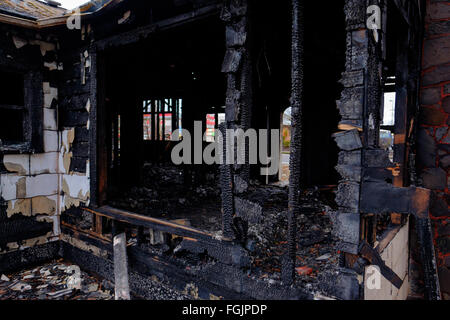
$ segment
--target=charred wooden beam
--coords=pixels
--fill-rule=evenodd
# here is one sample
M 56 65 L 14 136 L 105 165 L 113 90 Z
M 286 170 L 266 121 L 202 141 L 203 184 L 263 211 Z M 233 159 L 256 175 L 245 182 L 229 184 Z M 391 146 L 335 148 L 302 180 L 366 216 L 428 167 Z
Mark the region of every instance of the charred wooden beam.
M 231 165 L 227 164 L 227 138 L 226 131 L 227 127 L 226 123 L 222 123 L 219 128 L 222 133 L 224 150 L 222 155 L 223 157 L 223 162 L 220 166 L 220 179 L 222 202 L 222 229 L 224 237 L 232 239 L 234 236 L 233 228 L 234 206 L 233 183 L 233 177 Z
M 122 222 L 136 226 L 141 226 L 146 227 L 165 232 L 181 236 L 194 237 L 199 236 L 207 238 L 212 237 L 212 235 L 202 231 L 189 227 L 181 225 L 176 224 L 168 221 L 145 216 L 133 213 L 128 211 L 117 209 L 108 206 L 104 206 L 94 210 L 92 209 L 85 209 L 85 210 L 94 214 L 95 215 L 100 215 L 114 220 L 118 222 Z
M 242 246 L 234 243 L 229 238 L 225 238 L 218 240 L 214 235 L 190 227 L 177 224 L 168 221 L 140 215 L 130 212 L 105 206 L 95 210 L 89 209 L 84 209 L 94 214 L 106 217 L 113 220 L 113 225 L 118 226 L 122 225 L 122 227 L 128 225 L 146 228 L 156 230 L 181 237 L 183 240 L 179 249 L 189 251 L 195 253 L 202 253 L 206 251 L 212 257 L 225 264 L 233 265 L 237 265 L 241 267 L 247 267 L 251 264 L 248 254 Z
M 98 159 L 97 155 L 98 149 L 97 147 L 99 139 L 97 137 L 98 132 L 97 127 L 98 123 L 97 118 L 98 113 L 97 102 L 103 103 L 102 96 L 98 101 L 98 95 L 103 94 L 103 90 L 98 90 L 98 76 L 103 74 L 98 72 L 97 50 L 92 45 L 89 49 L 89 54 L 91 61 L 90 74 L 91 72 L 90 81 L 90 102 L 91 108 L 89 114 L 89 121 L 91 125 L 88 131 L 90 143 L 89 145 L 90 163 L 90 182 L 91 196 L 90 198 L 91 204 L 97 205 L 99 200 L 98 193 L 98 170 L 97 172 Z
M 372 264 L 378 266 L 382 275 L 389 281 L 398 289 L 402 288 L 403 281 L 398 275 L 387 266 L 381 257 L 378 251 L 376 250 L 365 241 L 361 243 L 359 251 L 360 251 L 360 256 L 362 257 Z
M 364 182 L 362 186 L 361 197 L 361 212 L 368 214 L 389 214 L 393 212 L 405 214 L 412 214 L 420 218 L 424 218 L 428 217 L 429 207 L 431 192 L 427 189 L 413 187 L 407 188 L 398 188 L 388 183 L 380 182 Z
M 292 90 L 291 94 L 292 116 L 292 131 L 290 161 L 289 202 L 288 215 L 288 251 L 283 264 L 283 280 L 288 285 L 292 283 L 294 279 L 294 274 L 296 257 L 297 239 L 297 231 L 296 218 L 300 211 L 301 164 L 302 134 L 303 81 L 304 75 L 303 65 L 304 63 L 304 0 L 292 0 L 292 7 Z
M 426 217 L 418 218 L 415 220 L 420 253 L 424 275 L 425 291 L 425 298 L 429 300 L 441 300 L 441 293 L 438 275 L 436 256 L 435 255 L 434 240 L 431 222 L 428 216 Z
M 220 9 L 220 5 L 215 4 L 205 7 L 196 9 L 190 12 L 173 17 L 156 23 L 127 32 L 97 41 L 95 44 L 98 50 L 102 51 L 110 47 L 124 46 L 138 42 L 148 37 L 158 31 L 163 31 L 177 27 L 206 18 L 218 13 Z

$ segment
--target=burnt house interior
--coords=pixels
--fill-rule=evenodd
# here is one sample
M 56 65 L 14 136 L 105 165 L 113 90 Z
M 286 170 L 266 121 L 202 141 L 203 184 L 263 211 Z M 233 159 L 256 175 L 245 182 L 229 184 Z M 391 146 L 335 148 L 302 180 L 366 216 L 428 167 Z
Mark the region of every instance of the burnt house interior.
M 427 0 L 410 1 L 370 0 L 339 0 L 326 3 L 297 0 L 274 2 L 258 0 L 103 0 L 91 1 L 71 12 L 54 1 L 13 0 L 0 3 L 0 276 L 0 291 L 10 299 L 25 291 L 31 297 L 67 299 L 105 295 L 75 286 L 55 287 L 47 293 L 22 279 L 18 290 L 14 280 L 20 270 L 42 270 L 37 267 L 61 258 L 68 267 L 79 266 L 89 280 L 92 275 L 111 284 L 111 299 L 221 299 L 366 300 L 449 299 L 448 284 L 448 236 L 445 230 L 448 212 L 448 119 L 447 94 L 445 72 L 436 72 L 448 64 L 437 39 L 446 34 L 433 15 L 445 9 Z M 244 163 L 206 163 L 197 156 L 226 130 L 277 131 L 277 144 L 263 136 L 245 140 L 246 150 L 267 144 L 271 161 L 280 158 L 276 173 L 261 175 L 268 163 L 252 164 L 247 154 Z M 186 151 L 190 163 L 174 163 L 173 155 L 180 142 L 193 141 Z M 373 288 L 373 275 L 380 275 L 377 288 Z M 430 36 L 435 47 L 426 50 Z

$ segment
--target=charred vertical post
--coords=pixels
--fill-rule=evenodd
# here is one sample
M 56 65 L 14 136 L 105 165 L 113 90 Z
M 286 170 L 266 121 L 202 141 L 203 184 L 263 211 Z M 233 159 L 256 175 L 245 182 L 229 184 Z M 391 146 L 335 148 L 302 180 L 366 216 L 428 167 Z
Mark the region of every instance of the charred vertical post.
M 292 94 L 291 98 L 292 112 L 292 134 L 290 160 L 290 170 L 291 174 L 289 184 L 288 232 L 288 249 L 287 256 L 283 265 L 283 280 L 288 284 L 292 284 L 294 279 L 294 272 L 296 255 L 297 239 L 296 235 L 297 231 L 296 218 L 300 210 L 301 161 L 302 137 L 302 113 L 303 87 L 304 41 L 304 5 L 303 0 L 292 0 Z
M 89 131 L 90 133 L 90 168 L 90 187 L 92 191 L 91 194 L 91 203 L 95 205 L 98 204 L 99 200 L 105 200 L 103 199 L 99 199 L 98 194 L 99 190 L 98 189 L 97 163 L 98 165 L 97 156 L 98 152 L 97 147 L 97 132 L 97 108 L 98 86 L 98 82 L 97 77 L 99 74 L 97 71 L 98 64 L 97 63 L 97 49 L 92 45 L 89 49 L 89 53 L 91 58 L 91 66 L 90 70 L 91 74 L 90 91 L 90 95 L 91 111 L 89 115 L 89 120 L 92 125 Z
M 223 123 L 219 126 L 219 130 L 221 131 L 223 139 L 223 156 L 222 163 L 220 166 L 220 180 L 222 199 L 222 225 L 223 237 L 232 239 L 234 237 L 233 226 L 234 207 L 233 186 L 233 178 L 231 165 L 227 164 L 227 154 L 228 144 L 226 130 L 227 132 L 227 127 L 225 123 Z
M 250 129 L 253 98 L 252 81 L 253 76 L 252 71 L 251 50 L 249 42 L 249 31 L 250 27 L 249 14 L 249 0 L 226 0 L 221 14 L 221 18 L 226 24 L 226 44 L 227 50 L 222 68 L 222 72 L 227 74 L 226 115 L 226 120 L 230 129 L 238 130 L 239 129 L 245 130 Z M 249 149 L 248 141 L 246 141 L 245 156 L 245 164 L 236 164 L 233 168 L 234 174 L 233 178 L 235 186 L 234 192 L 240 194 L 247 191 L 250 178 Z
M 250 47 L 248 40 L 249 22 L 248 5 L 249 0 L 225 0 L 221 14 L 221 19 L 225 22 L 226 40 L 226 52 L 222 68 L 222 72 L 226 74 L 227 80 L 226 105 L 226 124 L 220 127 L 225 141 L 224 147 L 224 162 L 221 166 L 221 173 L 223 224 L 224 237 L 234 238 L 233 226 L 234 212 L 234 194 L 240 194 L 247 191 L 250 178 L 249 149 L 248 141 L 245 141 L 245 164 L 240 164 L 236 163 L 236 159 L 232 159 L 235 166 L 226 161 L 227 151 L 227 147 L 235 147 L 234 154 L 236 156 L 239 149 L 232 141 L 226 141 L 229 137 L 225 134 L 227 129 L 237 130 L 239 129 L 246 130 L 250 128 L 251 124 L 251 116 L 253 96 L 252 85 L 252 67 Z

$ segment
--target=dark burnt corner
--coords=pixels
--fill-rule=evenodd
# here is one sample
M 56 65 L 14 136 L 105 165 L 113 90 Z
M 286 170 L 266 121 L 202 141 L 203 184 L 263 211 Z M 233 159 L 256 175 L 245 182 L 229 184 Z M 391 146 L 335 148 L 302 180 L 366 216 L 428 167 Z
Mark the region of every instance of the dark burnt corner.
M 12 0 L 0 4 L 0 271 L 0 299 L 17 271 L 35 267 L 45 274 L 53 269 L 43 265 L 57 259 L 114 284 L 116 299 L 144 298 L 149 299 L 367 300 L 446 299 L 450 297 L 448 222 L 449 214 L 449 56 L 445 52 L 450 38 L 448 1 L 337 0 L 328 2 L 308 1 L 222 0 L 94 1 L 79 8 L 81 16 L 61 8 L 55 1 Z M 227 142 L 229 131 L 255 132 L 244 137 L 244 162 L 227 162 L 227 149 L 215 150 L 215 159 L 222 157 L 221 164 L 207 164 L 201 158 L 219 135 Z M 66 287 L 47 295 L 56 298 L 81 298 L 82 287 Z M 186 142 L 193 141 L 181 154 L 190 163 L 174 164 L 173 155 Z M 252 162 L 252 147 L 266 161 Z M 278 133 L 274 137 L 261 135 L 264 129 Z M 273 172 L 270 167 L 276 157 L 281 160 Z M 38 288 L 25 289 L 31 297 Z

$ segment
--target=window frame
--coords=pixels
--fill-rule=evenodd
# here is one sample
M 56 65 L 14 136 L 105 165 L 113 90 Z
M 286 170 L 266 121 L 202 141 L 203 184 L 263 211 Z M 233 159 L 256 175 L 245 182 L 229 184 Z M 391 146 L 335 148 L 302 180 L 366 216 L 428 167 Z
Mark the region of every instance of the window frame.
M 0 153 L 7 154 L 36 153 L 40 153 L 44 152 L 44 143 L 43 135 L 44 131 L 43 116 L 44 101 L 43 96 L 43 76 L 41 71 L 27 69 L 19 65 L 6 65 L 0 62 L 0 71 L 7 73 L 19 74 L 23 79 L 23 91 L 24 97 L 23 102 L 23 106 L 19 106 L 4 104 L 0 106 L 1 109 L 22 110 L 22 120 L 23 142 L 15 143 L 10 143 L 2 140 L 0 136 Z M 5 121 L 8 119 L 0 119 L 0 121 Z

